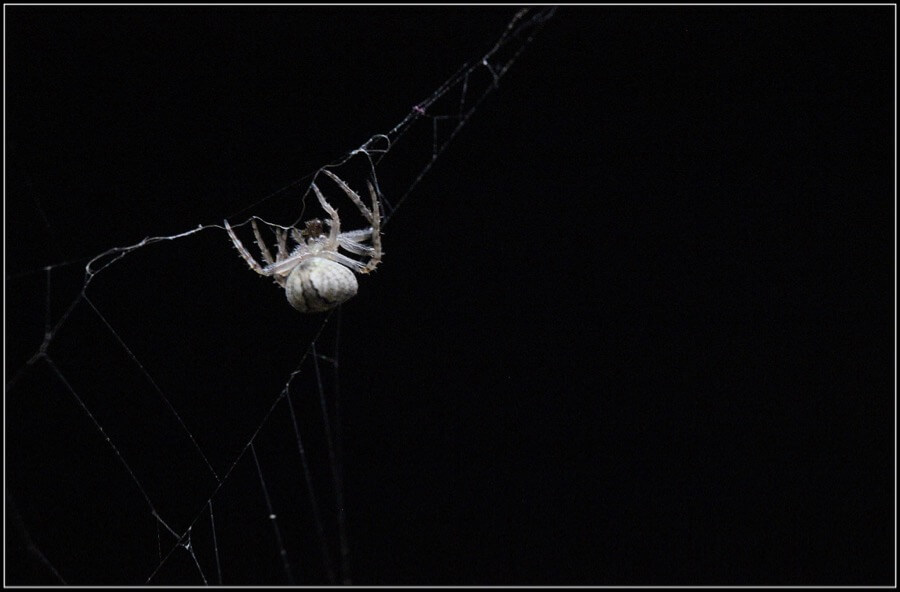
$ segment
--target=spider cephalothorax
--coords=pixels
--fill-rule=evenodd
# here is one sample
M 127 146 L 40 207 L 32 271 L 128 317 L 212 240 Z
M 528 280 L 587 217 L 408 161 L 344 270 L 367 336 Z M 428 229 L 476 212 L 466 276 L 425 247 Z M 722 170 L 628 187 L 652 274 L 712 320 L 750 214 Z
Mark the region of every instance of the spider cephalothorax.
M 370 210 L 347 184 L 328 170 L 322 170 L 324 174 L 335 182 L 358 208 L 370 226 L 360 230 L 342 232 L 337 211 L 327 202 L 316 184 L 311 186 L 320 204 L 330 219 L 325 223 L 317 218 L 306 221 L 304 231 L 296 228 L 275 228 L 277 251 L 274 260 L 260 232 L 255 219 L 250 222 L 265 266 L 257 262 L 242 244 L 226 220 L 225 228 L 239 253 L 252 269 L 261 275 L 271 277 L 285 290 L 288 301 L 297 311 L 309 313 L 328 310 L 356 295 L 358 284 L 354 273 L 368 273 L 374 270 L 382 258 L 380 209 L 376 192 L 372 184 L 368 183 L 372 206 Z M 358 260 L 341 253 L 340 249 L 366 259 Z M 288 237 L 296 244 L 292 250 L 288 249 Z

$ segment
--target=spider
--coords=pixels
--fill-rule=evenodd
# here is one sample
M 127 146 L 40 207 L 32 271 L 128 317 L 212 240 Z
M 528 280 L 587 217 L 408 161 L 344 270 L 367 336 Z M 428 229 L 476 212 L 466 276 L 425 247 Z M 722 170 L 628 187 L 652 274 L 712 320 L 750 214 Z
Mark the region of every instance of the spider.
M 225 228 L 238 251 L 253 271 L 261 275 L 272 277 L 277 284 L 285 289 L 287 300 L 297 310 L 304 313 L 322 312 L 331 309 L 357 294 L 358 283 L 354 273 L 367 274 L 376 268 L 383 255 L 381 241 L 381 216 L 376 192 L 371 182 L 367 182 L 373 209 L 368 208 L 357 194 L 342 180 L 328 170 L 321 171 L 334 181 L 358 208 L 371 226 L 365 229 L 342 232 L 337 211 L 328 203 L 317 185 L 313 181 L 312 188 L 322 208 L 330 216 L 329 220 L 312 219 L 305 222 L 305 230 L 276 228 L 277 253 L 274 259 L 265 243 L 254 219 L 251 223 L 265 266 L 257 262 L 239 240 L 226 219 Z M 367 258 L 365 262 L 346 256 L 339 249 Z M 288 232 L 297 245 L 288 252 Z

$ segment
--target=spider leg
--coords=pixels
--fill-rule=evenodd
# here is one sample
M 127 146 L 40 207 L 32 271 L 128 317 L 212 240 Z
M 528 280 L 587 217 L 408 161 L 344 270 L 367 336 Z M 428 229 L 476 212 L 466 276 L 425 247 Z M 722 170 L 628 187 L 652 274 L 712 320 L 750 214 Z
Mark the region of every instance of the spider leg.
M 329 215 L 331 219 L 330 230 L 325 248 L 329 250 L 336 250 L 338 243 L 338 236 L 340 233 L 340 221 L 336 210 L 328 203 L 315 183 L 313 183 L 312 187 L 321 206 Z
M 367 229 L 362 229 L 344 232 L 341 233 L 340 237 L 356 243 L 360 243 L 366 240 L 370 239 L 372 232 L 372 228 L 365 228 Z
M 260 249 L 263 260 L 269 265 L 273 264 L 274 262 L 273 258 L 264 241 L 259 230 L 255 219 L 251 219 L 251 223 L 255 238 Z
M 367 245 L 364 245 L 359 242 L 347 237 L 341 234 L 338 238 L 339 245 L 345 250 L 358 255 L 371 256 L 374 254 L 374 248 Z
M 358 273 L 369 273 L 366 269 L 366 265 L 356 260 L 335 251 L 325 251 L 323 250 L 316 255 L 318 256 L 333 261 L 351 269 L 352 270 Z
M 285 277 L 303 260 L 309 256 L 309 252 L 305 250 L 303 251 L 297 251 L 289 257 L 266 268 L 282 285 L 284 285 Z
M 326 169 L 321 171 L 334 181 L 344 192 L 358 208 L 370 224 L 373 224 L 373 213 L 364 204 L 358 194 L 357 194 L 341 179 Z
M 287 235 L 287 231 L 276 229 L 276 235 L 278 247 L 278 252 L 276 256 L 276 263 L 285 259 L 289 256 L 286 241 Z
M 252 270 L 253 270 L 261 275 L 269 275 L 250 254 L 237 237 L 226 219 L 224 223 L 225 228 L 230 238 L 242 257 Z
M 365 265 L 365 270 L 361 273 L 367 273 L 374 270 L 380 262 L 382 257 L 381 232 L 381 224 L 380 209 L 376 192 L 371 182 L 367 181 L 367 185 L 369 190 L 372 202 L 372 214 L 371 221 L 372 225 L 371 234 L 371 238 L 373 250 L 370 261 Z
M 364 253 L 371 256 L 369 260 L 358 273 L 368 273 L 376 268 L 382 258 L 381 235 L 381 221 L 379 204 L 376 192 L 371 182 L 367 182 L 372 202 L 371 210 L 363 203 L 359 195 L 354 192 L 345 182 L 327 169 L 321 171 L 336 183 L 353 202 L 371 225 L 372 253 Z M 346 249 L 353 252 L 352 248 Z

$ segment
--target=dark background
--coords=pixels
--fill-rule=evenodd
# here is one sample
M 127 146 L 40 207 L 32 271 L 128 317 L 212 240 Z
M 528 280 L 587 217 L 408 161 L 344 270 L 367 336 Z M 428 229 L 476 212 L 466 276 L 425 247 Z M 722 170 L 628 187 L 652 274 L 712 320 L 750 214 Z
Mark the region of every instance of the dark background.
M 327 359 L 319 367 L 341 445 L 351 576 L 356 584 L 890 584 L 894 582 L 894 225 L 894 7 L 561 7 L 385 228 L 385 262 L 329 321 L 293 312 L 276 288 L 247 270 L 219 228 L 140 249 L 96 276 L 50 344 L 47 358 L 26 365 L 43 340 L 46 309 L 55 324 L 83 289 L 85 261 L 109 249 L 275 209 L 297 217 L 298 194 L 281 190 L 397 123 L 462 65 L 486 53 L 511 18 L 514 8 L 100 7 L 6 7 L 6 416 L 7 584 L 59 583 L 39 554 L 70 584 L 144 583 L 176 540 L 160 530 L 136 484 L 90 418 L 100 424 L 161 516 L 180 534 L 192 523 L 191 547 L 211 584 L 217 581 L 206 499 L 212 502 L 224 583 L 287 584 L 255 462 L 245 446 L 261 426 L 253 444 L 294 578 L 299 583 L 328 582 L 303 483 L 286 398 L 263 420 L 293 370 L 301 368 L 291 394 L 318 494 L 332 569 L 338 571 L 334 502 L 312 358 L 299 362 L 308 347 L 340 359 L 339 384 Z M 427 124 L 401 143 L 377 173 L 386 199 L 403 193 L 431 154 Z M 148 583 L 203 583 L 189 552 L 178 547 Z M 220 476 L 234 467 L 220 491 L 171 413 L 159 402 L 158 386 Z

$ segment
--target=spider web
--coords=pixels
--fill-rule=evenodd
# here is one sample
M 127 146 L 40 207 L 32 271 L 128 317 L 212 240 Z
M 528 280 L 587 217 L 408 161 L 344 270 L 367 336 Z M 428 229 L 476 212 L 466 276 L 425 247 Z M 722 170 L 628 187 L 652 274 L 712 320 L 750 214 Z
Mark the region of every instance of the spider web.
M 361 277 L 360 307 L 348 322 L 346 310 L 298 318 L 280 291 L 248 270 L 230 244 L 221 221 L 227 218 L 249 246 L 249 220 L 284 229 L 321 213 L 309 189 L 326 167 L 363 195 L 367 180 L 378 189 L 387 231 L 421 181 L 554 13 L 553 7 L 517 10 L 488 50 L 462 65 L 429 96 L 411 106 L 398 123 L 327 164 L 244 205 L 221 204 L 202 216 L 208 221 L 141 239 L 142 223 L 117 224 L 112 217 L 119 212 L 92 212 L 98 224 L 111 230 L 101 238 L 118 245 L 95 256 L 68 258 L 58 248 L 59 223 L 52 223 L 25 166 L 14 167 L 15 192 L 30 201 L 39 218 L 9 231 L 49 236 L 42 249 L 25 251 L 20 235 L 10 235 L 6 275 L 8 320 L 6 371 L 7 462 L 6 485 L 8 540 L 25 552 L 6 559 L 18 583 L 111 584 L 273 584 L 350 583 L 352 579 L 352 523 L 344 502 L 341 396 L 361 387 L 347 388 L 346 342 L 358 340 L 353 329 L 390 300 L 369 277 Z M 331 186 L 327 194 L 340 211 L 347 230 L 364 226 L 352 209 Z M 391 263 L 389 231 L 385 240 L 385 266 Z M 364 344 L 355 344 L 354 355 L 368 355 Z M 175 210 L 170 217 L 179 220 L 188 214 Z M 64 210 L 51 219 L 67 218 Z

